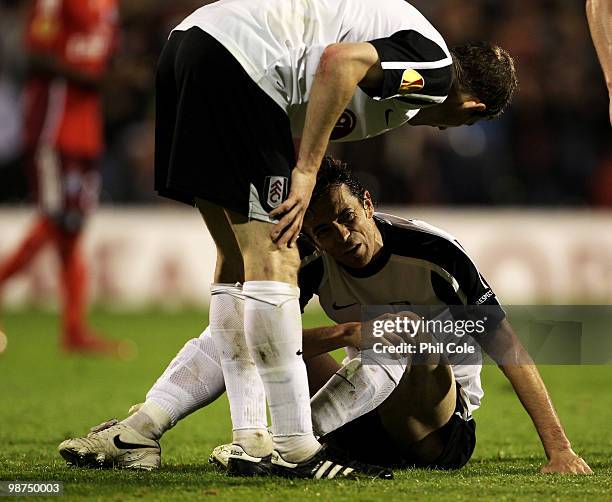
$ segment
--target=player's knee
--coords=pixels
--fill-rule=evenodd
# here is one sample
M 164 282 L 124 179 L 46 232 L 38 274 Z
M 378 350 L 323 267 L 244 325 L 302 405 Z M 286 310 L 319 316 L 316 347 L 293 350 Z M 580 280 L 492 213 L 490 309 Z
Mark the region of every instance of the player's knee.
M 406 373 L 408 378 L 412 379 L 420 384 L 420 385 L 434 381 L 438 383 L 438 386 L 449 387 L 453 381 L 453 376 L 452 371 L 449 365 L 441 364 L 413 364 Z
M 278 250 L 281 251 L 272 253 L 272 259 L 269 265 L 269 273 L 273 279 L 292 284 L 297 283 L 297 275 L 300 262 L 298 253 L 288 252 L 286 250 Z
M 283 282 L 291 284 L 296 284 L 299 265 L 300 261 L 298 251 L 294 248 L 286 248 L 282 249 L 272 249 L 265 252 L 257 251 L 245 253 L 244 258 L 245 274 L 249 280 L 267 280 Z

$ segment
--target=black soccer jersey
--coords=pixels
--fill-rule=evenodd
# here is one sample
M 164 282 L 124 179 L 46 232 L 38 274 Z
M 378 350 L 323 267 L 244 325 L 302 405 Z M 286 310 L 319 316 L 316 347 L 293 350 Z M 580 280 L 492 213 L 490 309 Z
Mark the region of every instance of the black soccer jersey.
M 463 248 L 452 236 L 437 228 L 419 220 L 408 220 L 377 212 L 375 221 L 383 237 L 383 250 L 366 268 L 349 270 L 324 253 L 311 255 L 303 260 L 299 275 L 300 301 L 302 310 L 314 294 L 318 295 L 321 306 L 330 318 L 339 323 L 361 320 L 361 306 L 366 305 L 417 305 L 421 306 L 472 305 L 475 310 L 486 305 L 487 329 L 495 328 L 504 317 L 505 313 L 495 295 Z M 453 365 L 454 376 L 469 396 L 473 409 L 479 406 L 482 391 L 479 377 L 480 365 Z

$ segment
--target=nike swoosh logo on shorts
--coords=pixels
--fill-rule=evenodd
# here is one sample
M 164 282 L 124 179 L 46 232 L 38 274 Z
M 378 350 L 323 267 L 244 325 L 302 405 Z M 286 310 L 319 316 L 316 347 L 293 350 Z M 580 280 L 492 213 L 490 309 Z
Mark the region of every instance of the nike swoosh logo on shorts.
M 338 305 L 334 302 L 332 306 L 333 309 L 335 310 L 339 310 L 347 308 L 353 306 L 358 304 L 356 303 L 355 303 L 344 305 Z
M 120 434 L 118 434 L 113 438 L 113 442 L 115 446 L 119 449 L 135 449 L 150 448 L 153 446 L 149 445 L 146 445 L 130 443 L 123 442 L 120 438 Z

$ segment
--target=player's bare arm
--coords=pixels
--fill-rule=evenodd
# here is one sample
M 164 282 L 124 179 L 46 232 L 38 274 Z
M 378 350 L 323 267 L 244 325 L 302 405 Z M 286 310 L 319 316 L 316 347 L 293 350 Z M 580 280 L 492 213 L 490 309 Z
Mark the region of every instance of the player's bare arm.
M 382 71 L 376 49 L 370 43 L 337 43 L 328 46 L 321 57 L 313 85 L 306 113 L 305 124 L 300 146 L 296 168 L 292 172 L 290 196 L 270 214 L 271 218 L 283 215 L 272 231 L 271 238 L 280 246 L 295 245 L 316 179 L 316 174 L 323 158 L 333 129 L 338 119 L 348 104 L 358 85 L 368 88 L 376 87 L 382 79 Z
M 350 323 L 339 324 L 331 326 L 320 327 L 303 330 L 303 355 L 304 359 L 308 359 L 348 346 L 355 347 L 356 333 L 360 331 L 360 323 L 356 322 L 348 322 Z
M 303 356 L 305 360 L 340 349 L 350 347 L 360 351 L 371 347 L 366 340 L 365 345 L 362 336 L 362 322 L 346 322 L 330 326 L 320 327 L 303 330 Z M 382 343 L 386 345 L 398 345 L 408 340 L 401 336 L 387 331 L 382 337 L 376 339 L 378 343 Z M 401 313 L 402 316 L 416 320 L 420 318 L 412 312 L 407 311 Z M 386 314 L 377 319 L 387 318 L 391 320 L 396 319 L 398 314 Z
M 612 0 L 587 0 L 586 5 L 586 11 L 592 38 L 604 75 L 610 98 L 610 105 L 609 112 L 611 125 L 612 123 Z
M 537 367 L 514 332 L 512 327 L 508 321 L 504 319 L 495 332 L 480 340 L 483 349 L 497 362 L 499 367 L 511 384 L 523 406 L 531 418 L 542 442 L 548 461 L 541 469 L 542 473 L 559 473 L 592 474 L 591 470 L 585 461 L 574 452 L 562 426 L 551 399 Z

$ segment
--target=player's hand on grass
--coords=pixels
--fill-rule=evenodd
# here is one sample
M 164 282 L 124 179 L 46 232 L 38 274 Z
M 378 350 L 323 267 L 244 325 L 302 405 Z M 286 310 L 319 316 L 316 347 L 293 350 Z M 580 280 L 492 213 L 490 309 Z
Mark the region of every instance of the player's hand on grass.
M 316 181 L 316 171 L 304 171 L 298 166 L 292 170 L 291 183 L 291 188 L 288 198 L 280 205 L 268 214 L 273 218 L 281 217 L 279 221 L 275 225 L 271 235 L 272 240 L 280 247 L 286 246 L 293 247 L 297 241 L 302 225 L 305 213 L 308 207 L 310 200 Z
M 550 473 L 573 474 L 593 474 L 593 472 L 585 461 L 570 448 L 570 449 L 555 452 L 550 458 L 548 463 L 541 468 L 541 473 L 547 474 Z

